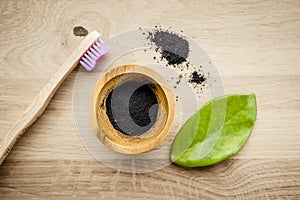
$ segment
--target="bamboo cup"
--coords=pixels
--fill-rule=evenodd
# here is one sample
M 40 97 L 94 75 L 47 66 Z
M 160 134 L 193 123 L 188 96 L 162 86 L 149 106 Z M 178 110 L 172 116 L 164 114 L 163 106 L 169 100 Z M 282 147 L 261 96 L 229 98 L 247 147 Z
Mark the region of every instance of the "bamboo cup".
M 167 135 L 171 129 L 175 113 L 175 98 L 168 84 L 160 74 L 146 67 L 133 64 L 116 67 L 108 72 L 100 78 L 96 85 L 91 97 L 89 107 L 89 116 L 92 129 L 102 143 L 111 149 L 118 152 L 128 154 L 136 154 L 148 151 L 160 144 Z M 158 111 L 156 120 L 152 127 L 146 132 L 136 136 L 127 135 L 114 128 L 107 115 L 106 100 L 111 91 L 118 86 L 129 81 L 134 81 L 150 81 L 154 87 L 150 89 L 156 96 L 158 104 Z

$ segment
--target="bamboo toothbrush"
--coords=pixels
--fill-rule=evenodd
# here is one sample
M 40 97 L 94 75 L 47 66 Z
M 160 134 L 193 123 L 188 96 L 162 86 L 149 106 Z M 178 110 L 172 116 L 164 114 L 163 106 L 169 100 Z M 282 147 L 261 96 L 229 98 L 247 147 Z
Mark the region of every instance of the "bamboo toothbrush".
M 19 139 L 28 129 L 42 114 L 47 107 L 52 98 L 59 87 L 66 78 L 70 73 L 79 63 L 88 71 L 92 71 L 95 67 L 97 63 L 102 57 L 108 53 L 109 49 L 108 45 L 101 40 L 99 32 L 93 31 L 85 37 L 85 38 L 80 44 L 73 52 L 63 65 L 59 69 L 57 72 L 42 89 L 38 94 L 20 117 L 18 121 L 14 124 L 7 134 L 5 139 L 1 145 L 0 150 L 0 166 L 8 154 Z

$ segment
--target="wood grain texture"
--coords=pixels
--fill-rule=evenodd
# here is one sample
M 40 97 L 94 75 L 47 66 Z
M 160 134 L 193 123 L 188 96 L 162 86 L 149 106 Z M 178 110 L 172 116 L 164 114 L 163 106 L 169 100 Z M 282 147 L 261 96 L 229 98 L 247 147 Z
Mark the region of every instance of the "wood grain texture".
M 94 31 L 86 36 L 79 46 L 74 50 L 70 56 L 58 70 L 55 74 L 49 81 L 42 89 L 22 114 L 16 122 L 6 134 L 4 139 L 3 137 L 1 141 L 0 152 L 0 166 L 4 160 L 12 149 L 21 136 L 29 129 L 32 124 L 38 120 L 45 110 L 52 99 L 57 90 L 63 82 L 68 76 L 77 66 L 82 56 L 95 42 L 100 37 L 100 33 Z
M 153 173 L 141 174 L 130 174 L 118 172 L 107 167 L 95 160 L 86 150 L 80 141 L 74 125 L 72 109 L 72 92 L 76 71 L 72 72 L 55 95 L 44 114 L 24 135 L 0 167 L 0 199 L 71 199 L 93 199 L 98 198 L 125 199 L 297 199 L 300 195 L 300 123 L 300 2 L 296 0 L 282 1 L 261 0 L 251 1 L 153 1 L 99 1 L 95 0 L 83 1 L 36 1 L 0 0 L 0 120 L 1 124 L 0 145 L 9 129 L 41 89 L 50 79 L 83 38 L 73 36 L 73 27 L 82 26 L 89 31 L 98 30 L 104 39 L 124 31 L 147 26 L 161 25 L 183 31 L 202 45 L 217 66 L 222 77 L 226 93 L 241 93 L 256 92 L 258 104 L 258 116 L 252 135 L 244 148 L 235 156 L 219 164 L 209 167 L 193 169 L 185 169 L 172 165 Z

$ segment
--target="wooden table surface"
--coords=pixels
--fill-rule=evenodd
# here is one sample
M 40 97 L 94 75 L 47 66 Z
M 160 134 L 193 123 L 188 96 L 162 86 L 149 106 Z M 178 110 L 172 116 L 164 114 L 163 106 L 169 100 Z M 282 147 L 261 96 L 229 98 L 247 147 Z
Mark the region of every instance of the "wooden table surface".
M 104 199 L 262 199 L 300 199 L 300 9 L 300 1 L 296 0 L 281 1 L 275 0 L 240 1 L 236 0 L 222 1 L 185 1 L 181 0 L 157 1 L 100 1 L 96 0 L 82 1 L 52 1 L 0 0 L 0 120 L 1 124 L 0 143 L 4 141 L 6 133 L 41 89 L 53 75 L 83 38 L 73 35 L 73 27 L 81 25 L 89 31 L 96 30 L 102 32 L 102 38 L 106 39 L 122 32 L 140 27 L 153 27 L 157 25 L 182 30 L 202 46 L 217 66 L 227 94 L 256 92 L 258 107 L 258 117 L 252 134 L 245 146 L 237 155 L 221 163 L 208 167 L 193 169 L 186 169 L 173 165 L 151 173 L 135 174 L 119 172 L 100 163 L 89 154 L 81 142 L 75 127 L 72 109 L 72 93 L 76 70 L 72 73 L 62 85 L 41 118 L 26 132 L 0 167 L 0 199 L 94 199 L 100 197 Z

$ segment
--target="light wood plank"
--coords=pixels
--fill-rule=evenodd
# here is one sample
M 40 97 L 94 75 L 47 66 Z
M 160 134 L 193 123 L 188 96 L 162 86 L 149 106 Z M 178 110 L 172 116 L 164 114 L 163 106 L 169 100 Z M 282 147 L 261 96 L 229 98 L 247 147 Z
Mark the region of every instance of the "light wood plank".
M 285 199 L 297 199 L 300 195 L 300 137 L 299 133 L 300 99 L 300 1 L 294 0 L 282 1 L 274 0 L 239 1 L 235 0 L 225 1 L 150 1 L 99 1 L 95 0 L 83 1 L 76 0 L 72 1 L 0 0 L 0 122 L 1 126 L 0 145 L 9 129 L 41 89 L 51 78 L 83 38 L 74 36 L 72 32 L 74 26 L 81 25 L 89 31 L 98 30 L 105 40 L 121 32 L 142 27 L 160 25 L 164 27 L 171 27 L 175 30 L 182 31 L 202 45 L 217 66 L 222 77 L 226 93 L 256 93 L 258 104 L 258 118 L 252 134 L 246 145 L 238 154 L 226 161 L 214 166 L 189 170 L 172 165 L 152 173 L 144 174 L 131 174 L 118 172 L 98 162 L 86 151 L 79 138 L 74 125 L 72 109 L 72 91 L 76 70 L 67 78 L 43 115 L 24 135 L 0 168 L 0 199 L 40 199 L 59 198 L 94 199 L 100 197 L 110 199 L 147 199 Z

